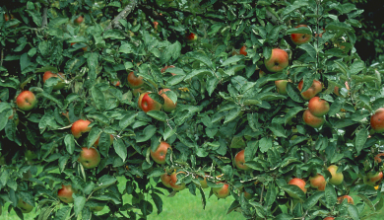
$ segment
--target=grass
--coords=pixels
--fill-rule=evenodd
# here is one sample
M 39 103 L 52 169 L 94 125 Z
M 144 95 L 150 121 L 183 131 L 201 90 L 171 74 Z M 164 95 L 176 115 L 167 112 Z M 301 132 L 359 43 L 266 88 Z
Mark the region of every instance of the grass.
M 155 205 L 150 197 L 149 200 L 152 204 L 154 208 L 153 213 L 147 217 L 150 220 L 170 219 L 185 220 L 200 219 L 223 220 L 229 220 L 236 219 L 240 220 L 245 218 L 240 213 L 236 212 L 232 212 L 227 215 L 227 210 L 234 199 L 230 196 L 225 199 L 218 200 L 214 195 L 207 199 L 207 204 L 205 210 L 202 207 L 201 196 L 198 190 L 196 192 L 196 196 L 190 195 L 188 188 L 178 193 L 173 197 L 166 196 L 169 194 L 166 190 L 161 189 L 164 193 L 164 195 L 160 195 L 163 201 L 163 211 L 159 214 L 157 214 L 157 210 Z M 3 213 L 0 217 L 1 220 L 18 220 L 19 218 L 13 210 L 9 213 L 7 212 L 9 204 L 7 204 L 3 209 Z M 118 178 L 119 182 L 118 187 L 120 192 L 124 191 L 125 185 L 124 178 Z M 24 215 L 24 220 L 32 220 L 39 214 L 34 212 Z M 123 198 L 124 203 L 131 202 L 133 197 L 130 195 L 124 195 Z M 204 189 L 207 198 L 211 189 Z M 108 212 L 108 208 L 106 207 L 99 213 L 104 213 Z

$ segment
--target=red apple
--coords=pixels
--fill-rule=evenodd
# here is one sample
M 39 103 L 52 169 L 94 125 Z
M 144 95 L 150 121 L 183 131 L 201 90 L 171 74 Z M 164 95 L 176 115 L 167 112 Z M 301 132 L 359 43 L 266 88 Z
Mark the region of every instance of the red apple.
M 370 123 L 373 130 L 376 130 L 374 131 L 380 133 L 384 132 L 384 108 L 379 108 L 379 109 L 375 111 L 375 113 L 371 116 Z
M 158 24 L 160 24 L 156 21 L 153 22 L 154 29 L 157 29 L 158 28 Z
M 60 83 L 59 81 L 55 86 L 51 87 L 55 90 L 58 90 L 64 88 L 65 86 L 65 81 L 64 83 L 65 75 L 64 77 L 63 73 L 59 72 L 58 74 L 53 73 L 50 71 L 46 71 L 43 76 L 43 83 L 47 82 L 45 81 L 52 77 L 55 77 L 60 79 Z M 57 76 L 60 75 L 61 77 Z
M 162 106 L 161 104 L 154 100 L 148 95 L 151 92 L 148 92 L 141 94 L 138 101 L 138 105 L 143 111 L 147 113 L 149 111 L 156 110 L 160 110 Z
M 279 80 L 275 81 L 275 83 L 277 90 L 278 93 L 283 95 L 287 95 L 286 87 L 287 87 L 288 80 Z
M 307 91 L 301 92 L 301 96 L 306 100 L 308 100 L 314 97 L 320 92 L 321 92 L 322 88 L 321 82 L 317 80 L 313 80 L 313 82 L 310 88 L 309 87 Z M 302 91 L 303 85 L 303 80 L 301 80 L 298 85 L 298 89 L 301 91 Z
M 323 100 L 316 96 L 316 97 L 311 98 L 308 105 L 308 108 L 312 115 L 319 117 L 320 117 L 328 113 L 330 108 L 329 104 L 327 101 Z
M 177 103 L 175 103 L 167 96 L 165 92 L 170 91 L 172 90 L 169 89 L 163 89 L 159 91 L 159 95 L 161 95 L 164 99 L 163 110 L 167 112 L 172 112 L 176 107 Z
M 127 79 L 128 81 L 128 85 L 132 88 L 137 88 L 141 87 L 144 83 L 143 77 L 139 76 L 137 78 L 134 74 L 134 72 L 130 72 L 128 75 Z
M 176 66 L 171 65 L 169 66 L 165 66 L 165 67 L 161 69 L 161 73 L 163 73 L 169 68 L 173 68 Z M 177 75 L 178 74 L 172 73 L 170 74 L 173 76 Z
M 324 191 L 326 186 L 326 182 L 324 176 L 323 176 L 319 174 L 315 175 L 317 176 L 311 177 L 309 179 L 311 187 L 318 189 L 320 191 Z
M 322 220 L 334 220 L 336 218 L 331 217 L 327 217 Z
M 291 39 L 296 45 L 300 45 L 308 42 L 311 40 L 311 36 L 310 34 L 294 33 L 292 34 L 291 35 Z M 307 25 L 302 24 L 297 26 L 296 27 L 296 28 L 305 27 L 307 27 Z
M 150 153 L 152 158 L 156 163 L 161 164 L 165 164 L 166 162 L 166 156 L 168 148 L 170 148 L 172 149 L 170 145 L 166 142 L 162 141 L 157 148 L 155 152 L 154 153 L 151 149 Z
M 212 188 L 213 193 L 219 198 L 226 198 L 230 193 L 230 191 L 229 184 L 221 182 L 217 183 L 218 184 L 222 184 L 224 185 L 220 188 Z
M 162 174 L 160 178 L 161 178 L 161 183 L 162 181 L 163 185 L 169 188 L 172 188 L 170 184 L 171 179 L 171 175 L 168 175 L 167 173 L 163 173 L 165 174 Z
M 81 137 L 83 133 L 89 132 L 91 129 L 92 128 L 87 126 L 91 123 L 89 120 L 85 120 L 79 119 L 72 124 L 71 131 L 75 138 L 77 138 Z
M 324 124 L 325 120 L 324 118 L 315 116 L 308 110 L 305 110 L 303 114 L 303 119 L 305 123 L 306 124 L 314 128 L 318 128 L 320 127 Z
M 187 35 L 187 40 L 190 41 L 196 41 L 198 37 L 197 36 L 197 35 L 193 33 L 189 33 L 191 34 Z
M 114 86 L 119 87 L 121 84 L 120 80 L 113 80 L 112 82 L 112 86 L 113 84 Z
M 58 189 L 58 197 L 62 202 L 67 203 L 73 203 L 74 201 L 73 197 L 72 196 L 73 192 L 74 192 L 71 186 L 72 185 L 68 185 L 66 186 L 62 185 L 62 187 L 59 191 Z
M 241 47 L 239 53 L 242 55 L 247 56 L 246 47 L 245 45 Z
M 4 17 L 5 21 L 9 21 L 9 18 L 8 14 L 6 13 L 5 12 Z M 14 15 L 12 13 L 10 16 L 11 18 L 10 19 L 13 20 L 14 19 Z
M 244 154 L 245 150 L 242 150 L 236 154 L 234 160 L 235 160 L 235 164 L 238 169 L 243 170 L 247 170 L 251 169 L 246 165 L 245 166 L 245 161 Z
M 84 18 L 80 15 L 79 17 L 75 19 L 75 23 L 79 24 L 83 22 Z
M 101 160 L 101 158 L 99 152 L 94 148 L 82 148 L 82 150 L 78 159 L 78 161 L 82 164 L 84 168 L 89 169 L 91 169 L 97 167 Z
M 132 92 L 135 97 L 136 97 L 140 94 L 147 92 L 148 90 L 142 87 L 140 88 L 133 89 L 133 91 Z
M 348 203 L 353 205 L 354 203 L 354 201 L 352 197 L 348 195 L 343 195 L 345 196 L 341 196 L 337 198 L 339 204 L 343 202 L 344 198 L 345 200 L 346 198 Z
M 281 71 L 288 66 L 289 62 L 289 58 L 287 52 L 283 50 L 278 48 L 273 48 L 272 51 L 271 57 L 267 60 L 265 60 L 265 67 L 271 72 L 279 72 Z
M 32 109 L 36 106 L 37 102 L 37 100 L 35 96 L 32 92 L 28 91 L 22 91 L 18 96 L 16 99 L 16 104 L 20 110 L 28 111 Z
M 171 187 L 173 189 L 177 191 L 178 191 L 182 190 L 186 188 L 186 184 L 184 183 L 183 183 L 180 185 L 178 185 L 176 184 L 177 180 L 177 174 L 182 173 L 186 174 L 184 173 L 186 172 L 179 172 L 177 173 L 175 172 L 170 175 L 170 180 L 169 184 Z
M 383 178 L 383 172 L 378 172 L 380 173 L 370 173 L 364 178 L 364 182 L 368 185 L 375 186 L 379 184 Z
M 302 179 L 298 178 L 293 178 L 287 183 L 290 185 L 294 185 L 300 188 L 303 192 L 305 194 L 307 190 L 305 187 L 306 186 L 306 182 Z M 288 193 L 292 198 L 294 198 L 298 199 L 299 197 L 297 195 Z
M 343 181 L 343 179 L 344 177 L 342 172 L 337 173 L 338 167 L 336 165 L 332 165 L 328 167 L 328 171 L 331 173 L 332 177 L 330 178 L 329 183 L 330 183 L 334 185 L 340 185 Z

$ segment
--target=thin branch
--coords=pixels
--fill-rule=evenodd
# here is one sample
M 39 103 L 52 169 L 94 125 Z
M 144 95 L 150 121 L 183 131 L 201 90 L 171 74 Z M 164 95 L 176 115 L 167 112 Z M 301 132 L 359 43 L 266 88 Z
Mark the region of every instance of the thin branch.
M 119 13 L 110 23 L 105 29 L 105 31 L 108 30 L 112 29 L 114 27 L 119 27 L 121 26 L 119 22 L 119 20 L 124 19 L 132 12 L 137 5 L 137 0 L 132 0 L 124 9 L 124 10 Z
M 41 26 L 42 28 L 46 26 L 47 26 L 47 7 L 44 7 L 43 10 L 42 22 Z

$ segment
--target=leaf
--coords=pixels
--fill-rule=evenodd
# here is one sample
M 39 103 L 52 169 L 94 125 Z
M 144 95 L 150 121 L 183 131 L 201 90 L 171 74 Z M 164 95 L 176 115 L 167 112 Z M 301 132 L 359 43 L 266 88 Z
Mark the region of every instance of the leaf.
M 126 128 L 132 124 L 134 121 L 135 123 L 135 119 L 138 114 L 137 113 L 129 112 L 130 113 L 126 113 L 124 117 L 119 121 L 119 125 L 120 129 L 124 130 Z
M 262 137 L 264 138 L 260 139 L 259 144 L 260 151 L 263 153 L 267 152 L 268 150 L 272 148 L 272 139 L 268 137 Z
M 63 208 L 59 209 L 56 213 L 54 220 L 66 220 L 68 216 L 72 209 L 72 206 L 64 206 Z
M 87 199 L 83 196 L 79 195 L 79 196 L 74 193 L 73 195 L 74 201 L 74 210 L 77 217 L 81 212 L 83 210 L 86 200 Z
M 158 194 L 152 193 L 151 192 L 151 196 L 156 206 L 157 210 L 157 212 L 158 214 L 162 212 L 162 209 L 163 203 L 160 197 L 161 196 L 156 195 Z
M 359 214 L 357 209 L 356 206 L 349 204 L 347 204 L 348 214 L 349 212 L 350 217 L 354 220 L 360 220 Z
M 196 69 L 192 70 L 192 72 L 187 75 L 184 79 L 184 81 L 186 81 L 200 74 L 204 74 L 212 76 L 214 75 L 212 71 L 207 69 L 199 69 L 195 70 Z
M 117 140 L 115 139 L 113 143 L 113 146 L 116 153 L 123 161 L 124 162 L 127 156 L 127 147 L 125 146 L 123 141 L 121 140 L 123 139 L 117 139 Z
M 286 138 L 287 136 L 286 137 L 286 132 L 285 128 L 281 125 L 277 124 L 273 124 L 267 127 L 274 133 L 272 134 L 276 135 L 278 137 L 282 137 Z
M 67 134 L 64 139 L 64 142 L 66 146 L 66 149 L 69 154 L 73 154 L 75 147 L 74 136 L 70 134 Z
M 109 175 L 104 175 L 98 179 L 97 186 L 94 190 L 94 191 L 104 188 L 106 188 L 116 183 L 117 181 L 118 180 L 114 177 Z
M 159 121 L 161 121 L 165 122 L 167 119 L 168 118 L 166 113 L 162 111 L 152 110 L 153 111 L 149 111 L 148 110 L 147 115 L 150 116 L 155 119 Z
M 337 201 L 337 197 L 335 189 L 333 185 L 329 184 L 327 184 L 325 190 L 325 196 L 326 204 L 328 208 L 334 207 L 334 205 L 335 205 Z
M 221 65 L 222 66 L 226 66 L 230 64 L 235 63 L 239 61 L 244 59 L 244 56 L 242 55 L 237 55 L 233 56 L 224 61 Z
M 276 220 L 290 220 L 294 219 L 294 217 L 288 214 L 280 213 L 282 214 L 277 215 L 275 219 Z
M 144 142 L 150 139 L 156 132 L 157 128 L 153 125 L 148 125 L 148 126 L 144 128 L 143 132 L 137 136 L 136 141 L 136 142 L 140 143 L 138 142 Z
M 280 187 L 288 194 L 297 196 L 297 198 L 303 201 L 307 198 L 306 197 L 304 193 L 298 186 L 294 185 L 287 185 Z
M 273 183 L 269 185 L 267 193 L 265 197 L 266 201 L 265 204 L 266 206 L 270 206 L 275 202 L 277 194 L 276 189 L 274 183 Z
M 217 77 L 214 76 L 210 77 L 207 81 L 207 85 L 206 83 L 207 88 L 206 88 L 209 95 L 210 96 L 211 96 L 213 92 L 216 88 L 219 82 L 219 79 Z
M 356 132 L 355 143 L 355 147 L 358 153 L 360 153 L 360 152 L 363 148 L 363 147 L 367 140 L 368 136 L 369 135 L 367 130 L 363 128 L 364 129 L 361 129 Z
M 325 193 L 321 191 L 318 191 L 316 192 L 309 197 L 304 204 L 303 208 L 306 210 L 308 210 L 314 206 L 319 200 L 321 198 L 325 195 Z
M 376 211 L 375 208 L 375 207 L 372 202 L 373 201 L 369 200 L 369 198 L 363 194 L 359 194 L 356 196 L 358 196 L 370 207 L 372 211 Z
M 96 87 L 92 87 L 90 91 L 92 98 L 94 102 L 94 103 L 99 110 L 104 110 L 106 105 L 104 95 L 101 91 L 101 90 Z
M 307 44 L 303 44 L 298 47 L 304 50 L 308 53 L 308 55 L 314 59 L 316 58 L 316 51 L 314 47 L 310 44 L 306 43 Z
M 300 103 L 304 102 L 300 94 L 299 90 L 295 87 L 294 86 L 292 83 L 287 83 L 286 89 L 287 91 L 288 96 L 294 101 Z

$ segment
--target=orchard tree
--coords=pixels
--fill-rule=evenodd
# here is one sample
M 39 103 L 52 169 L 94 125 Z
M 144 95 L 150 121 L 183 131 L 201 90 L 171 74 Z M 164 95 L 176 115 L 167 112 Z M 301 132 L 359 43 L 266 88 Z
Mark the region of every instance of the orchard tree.
M 193 196 L 199 190 L 204 210 L 207 197 L 230 198 L 234 201 L 227 210 L 241 212 L 246 219 L 366 219 L 384 206 L 384 198 L 381 193 L 384 117 L 383 65 L 379 63 L 369 66 L 355 53 L 356 29 L 361 27 L 359 15 L 364 12 L 351 3 L 343 3 L 337 0 L 190 0 L 113 0 L 99 1 L 89 0 L 41 1 L 9 0 L 0 8 L 0 38 L 1 46 L 0 75 L 0 207 L 10 203 L 8 211 L 14 209 L 20 218 L 33 211 L 39 213 L 38 219 L 144 219 L 154 212 L 153 201 L 159 214 L 162 210 L 161 187 L 173 195 L 186 188 Z M 117 189 L 117 176 L 127 180 L 123 193 Z M 125 193 L 134 196 L 131 202 L 123 203 L 122 197 Z M 106 205 L 109 209 L 107 214 L 97 215 Z M 209 188 L 211 193 L 207 196 L 202 188 Z

